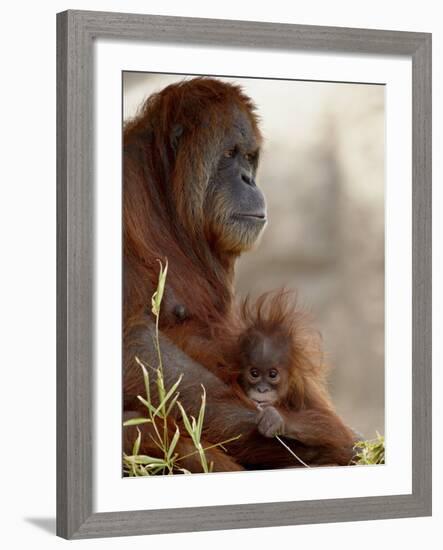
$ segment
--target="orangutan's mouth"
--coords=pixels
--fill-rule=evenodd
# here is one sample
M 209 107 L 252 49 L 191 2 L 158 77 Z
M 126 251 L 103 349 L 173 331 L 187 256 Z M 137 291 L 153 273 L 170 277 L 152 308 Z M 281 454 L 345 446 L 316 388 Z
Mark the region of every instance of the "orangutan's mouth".
M 236 217 L 245 218 L 258 219 L 256 220 L 266 221 L 266 214 L 264 213 L 239 213 L 235 215 Z
M 258 408 L 264 407 L 272 405 L 275 401 L 273 400 L 262 400 L 260 401 L 256 399 L 253 399 L 254 403 L 256 404 Z

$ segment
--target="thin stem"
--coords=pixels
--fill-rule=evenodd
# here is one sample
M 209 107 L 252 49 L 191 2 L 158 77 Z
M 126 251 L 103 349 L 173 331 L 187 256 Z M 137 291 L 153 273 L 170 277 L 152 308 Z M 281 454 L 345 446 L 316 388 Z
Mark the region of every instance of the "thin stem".
M 241 437 L 241 433 L 240 435 L 236 436 L 219 443 L 211 445 L 202 449 L 205 452 L 215 447 L 221 447 L 226 444 L 235 440 L 239 439 Z M 177 459 L 177 463 L 178 462 L 195 454 L 199 452 L 199 450 L 196 450 L 186 455 L 182 456 L 181 456 Z
M 308 468 L 310 468 L 310 466 L 303 461 L 300 457 L 298 457 L 296 453 L 292 451 L 289 446 L 288 447 L 280 437 L 276 435 L 275 438 L 288 450 L 290 454 L 296 458 L 302 465 Z

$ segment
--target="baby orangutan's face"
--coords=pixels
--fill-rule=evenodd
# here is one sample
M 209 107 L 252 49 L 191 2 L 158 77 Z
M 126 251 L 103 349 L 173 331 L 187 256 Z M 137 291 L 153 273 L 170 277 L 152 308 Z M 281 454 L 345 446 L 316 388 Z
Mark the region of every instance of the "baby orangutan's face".
M 241 377 L 241 384 L 243 389 L 249 398 L 254 401 L 259 405 L 271 405 L 275 404 L 284 397 L 288 383 L 286 370 L 278 366 L 248 365 L 244 370 Z

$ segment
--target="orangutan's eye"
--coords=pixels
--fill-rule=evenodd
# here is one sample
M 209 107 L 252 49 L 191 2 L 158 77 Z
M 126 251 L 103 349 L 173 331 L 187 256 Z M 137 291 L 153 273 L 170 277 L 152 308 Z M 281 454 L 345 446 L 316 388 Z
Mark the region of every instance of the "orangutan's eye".
M 234 148 L 229 149 L 225 151 L 224 150 L 223 156 L 226 158 L 230 158 L 234 157 L 236 150 L 235 146 Z
M 273 379 L 277 378 L 278 374 L 278 371 L 274 369 L 271 369 L 269 372 L 269 377 Z
M 250 370 L 250 375 L 254 378 L 258 378 L 259 374 L 259 373 L 258 369 L 254 368 L 253 368 L 251 369 Z

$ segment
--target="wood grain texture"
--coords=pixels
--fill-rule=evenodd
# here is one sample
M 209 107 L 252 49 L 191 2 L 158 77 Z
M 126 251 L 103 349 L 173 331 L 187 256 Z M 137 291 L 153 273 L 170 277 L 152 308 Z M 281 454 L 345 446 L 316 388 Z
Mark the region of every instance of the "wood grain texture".
M 57 372 L 57 533 L 68 538 L 91 516 L 92 510 L 92 338 L 92 285 L 93 251 L 92 217 L 93 213 L 92 160 L 92 77 L 90 47 L 90 39 L 76 21 L 75 15 L 66 13 L 58 16 L 57 38 L 58 42 L 57 67 L 58 71 L 57 110 L 58 134 L 57 140 L 58 242 L 58 281 L 57 296 L 58 308 L 57 329 L 58 333 Z
M 432 227 L 432 50 L 431 35 L 428 35 L 414 54 L 412 60 L 412 118 L 413 124 L 412 147 L 413 160 L 412 171 L 413 175 L 412 198 L 412 382 L 412 425 L 413 493 L 421 496 L 428 515 L 431 515 L 432 503 L 432 380 Z
M 76 18 L 79 24 L 95 37 L 178 43 L 210 44 L 267 49 L 272 48 L 291 50 L 339 51 L 358 53 L 371 53 L 412 55 L 419 47 L 426 34 L 422 33 L 315 26 L 230 20 L 173 17 L 169 16 L 83 11 L 70 11 Z
M 98 12 L 68 11 L 57 15 L 57 377 L 57 534 L 65 538 L 83 538 L 271 526 L 419 516 L 431 514 L 431 35 L 423 33 L 292 25 L 284 24 Z M 413 356 L 413 494 L 406 495 L 313 501 L 104 513 L 93 513 L 92 473 L 93 319 L 93 153 L 92 113 L 93 97 L 93 42 L 95 38 L 217 45 L 271 49 L 327 51 L 389 55 L 406 55 L 412 58 L 413 90 Z
M 68 472 L 67 455 L 67 412 L 65 408 L 67 399 L 67 368 L 68 364 L 66 355 L 67 347 L 67 219 L 66 183 L 67 145 L 66 130 L 67 126 L 66 111 L 67 87 L 66 61 L 67 57 L 67 40 L 66 17 L 58 17 L 57 22 L 57 277 L 56 281 L 57 287 L 57 350 L 56 354 L 57 358 L 57 470 L 57 533 L 67 533 L 68 518 L 66 500 L 68 492 L 67 485 Z

